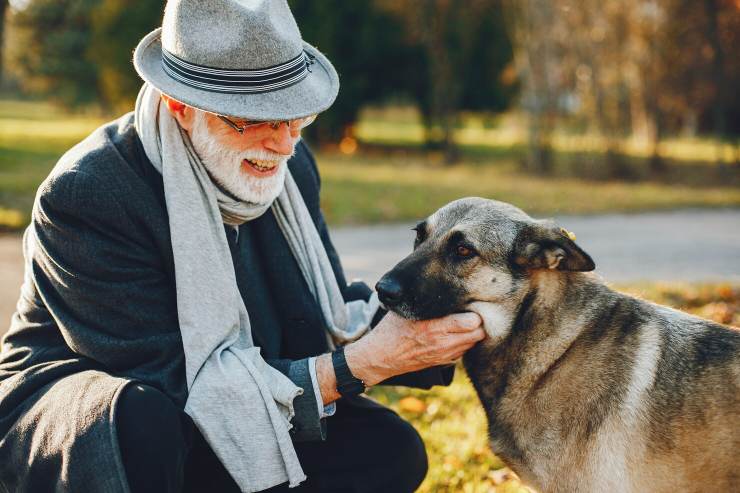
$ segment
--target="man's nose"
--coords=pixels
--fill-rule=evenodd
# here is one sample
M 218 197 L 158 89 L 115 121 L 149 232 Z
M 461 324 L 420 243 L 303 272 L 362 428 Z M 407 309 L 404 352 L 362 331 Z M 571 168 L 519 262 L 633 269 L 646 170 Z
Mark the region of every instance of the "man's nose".
M 403 296 L 403 292 L 401 284 L 393 277 L 386 275 L 385 274 L 376 285 L 375 288 L 378 294 L 379 299 L 388 309 L 399 304 Z
M 270 136 L 263 141 L 263 147 L 271 151 L 279 154 L 290 155 L 292 154 L 295 142 L 298 132 L 294 132 L 287 123 L 283 122 L 277 129 L 273 130 Z

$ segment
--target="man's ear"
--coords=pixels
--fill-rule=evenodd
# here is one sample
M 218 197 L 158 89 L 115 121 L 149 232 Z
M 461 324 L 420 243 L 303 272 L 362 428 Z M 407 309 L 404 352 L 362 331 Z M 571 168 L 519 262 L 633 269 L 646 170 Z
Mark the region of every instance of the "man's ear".
M 575 243 L 575 235 L 561 228 L 536 223 L 526 225 L 518 234 L 514 244 L 513 255 L 513 260 L 515 264 L 528 269 L 554 269 L 566 271 L 591 271 L 595 269 L 595 265 L 590 256 Z
M 192 129 L 195 115 L 195 109 L 162 93 L 161 97 L 168 110 L 184 130 L 189 131 Z

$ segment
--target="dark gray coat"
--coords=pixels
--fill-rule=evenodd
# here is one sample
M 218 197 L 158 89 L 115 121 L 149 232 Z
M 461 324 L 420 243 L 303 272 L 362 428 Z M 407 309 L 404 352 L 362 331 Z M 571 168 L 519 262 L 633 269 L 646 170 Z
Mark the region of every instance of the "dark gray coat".
M 125 385 L 138 380 L 161 390 L 183 409 L 187 395 L 182 344 L 177 318 L 174 264 L 161 175 L 149 164 L 134 128 L 132 113 L 100 128 L 64 155 L 37 192 L 31 225 L 24 238 L 26 273 L 18 305 L 0 354 L 0 491 L 128 491 L 117 443 L 114 416 L 116 400 Z M 295 401 L 294 440 L 322 440 L 327 427 L 318 416 L 306 358 L 327 352 L 322 317 L 271 211 L 240 227 L 238 237 L 226 229 L 239 288 L 250 316 L 254 340 L 266 360 L 305 390 Z M 288 164 L 326 248 L 338 282 L 347 300 L 370 295 L 366 285 L 348 286 L 319 208 L 319 176 L 313 157 L 302 142 Z M 396 382 L 424 387 L 449 383 L 452 372 L 432 369 Z

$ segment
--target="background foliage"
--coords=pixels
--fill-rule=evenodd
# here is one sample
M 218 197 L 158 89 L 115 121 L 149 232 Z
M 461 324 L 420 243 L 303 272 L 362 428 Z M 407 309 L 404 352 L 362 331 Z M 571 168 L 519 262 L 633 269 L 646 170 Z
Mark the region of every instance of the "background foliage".
M 326 0 L 321 2 L 292 1 L 291 5 L 305 39 L 316 45 L 329 56 L 342 78 L 342 92 L 331 110 L 322 116 L 323 123 L 312 137 L 325 143 L 353 135 L 353 127 L 362 106 L 394 98 L 409 101 L 421 108 L 431 143 L 450 148 L 450 133 L 456 115 L 461 109 L 499 111 L 509 106 L 513 80 L 504 85 L 499 76 L 512 58 L 512 49 L 502 25 L 500 1 L 479 0 L 462 10 L 447 2 L 439 2 L 434 8 L 414 2 L 399 4 L 395 2 Z M 21 89 L 49 96 L 71 107 L 98 100 L 107 108 L 118 110 L 130 108 L 141 83 L 130 63 L 131 51 L 141 37 L 160 24 L 164 1 L 90 0 L 33 0 L 11 17 L 11 23 L 25 40 L 11 58 L 19 70 Z M 434 13 L 434 19 L 417 16 L 419 12 Z M 434 30 L 427 29 L 429 20 L 434 20 Z M 441 135 L 434 129 L 441 126 Z
M 322 118 L 322 125 L 311 129 L 311 138 L 323 144 L 357 138 L 355 130 L 362 107 L 402 103 L 417 108 L 426 148 L 442 150 L 447 163 L 461 158 L 456 134 L 466 110 L 491 115 L 516 107 L 527 117 L 527 152 L 522 161 L 524 169 L 544 175 L 553 171 L 553 136 L 559 129 L 599 139 L 604 152 L 600 160 L 615 178 L 633 179 L 623 157 L 625 144 L 631 141 L 651 152 L 650 169 L 659 175 L 667 168 L 659 146 L 664 138 L 679 135 L 712 135 L 719 140 L 715 161 L 724 162 L 722 146 L 730 145 L 735 153 L 731 161 L 740 159 L 737 145 L 740 126 L 740 61 L 736 55 L 740 30 L 740 6 L 736 0 L 469 0 L 324 0 L 320 2 L 289 1 L 305 38 L 325 52 L 337 67 L 343 86 L 337 102 Z M 5 84 L 76 108 L 94 101 L 110 112 L 131 108 L 140 83 L 130 64 L 131 52 L 140 38 L 162 22 L 163 0 L 16 0 L 10 14 Z

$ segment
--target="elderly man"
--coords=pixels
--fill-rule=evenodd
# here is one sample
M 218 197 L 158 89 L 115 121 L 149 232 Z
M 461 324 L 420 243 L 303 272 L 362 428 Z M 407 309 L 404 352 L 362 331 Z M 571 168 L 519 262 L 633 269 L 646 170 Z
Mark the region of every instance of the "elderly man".
M 426 474 L 426 454 L 417 432 L 393 412 L 359 395 L 368 387 L 384 381 L 423 387 L 450 383 L 452 362 L 484 336 L 477 315 L 461 314 L 438 320 L 413 322 L 385 314 L 366 285 L 346 283 L 318 206 L 319 177 L 313 158 L 300 138 L 301 130 L 334 101 L 339 81 L 330 61 L 303 41 L 285 0 L 179 0 L 168 3 L 162 27 L 142 39 L 134 55 L 136 69 L 145 81 L 134 112 L 102 127 L 64 155 L 38 191 L 31 224 L 24 237 L 26 276 L 10 331 L 3 340 L 0 362 L 0 490 L 14 492 L 273 491 L 296 487 L 300 491 L 413 492 Z

